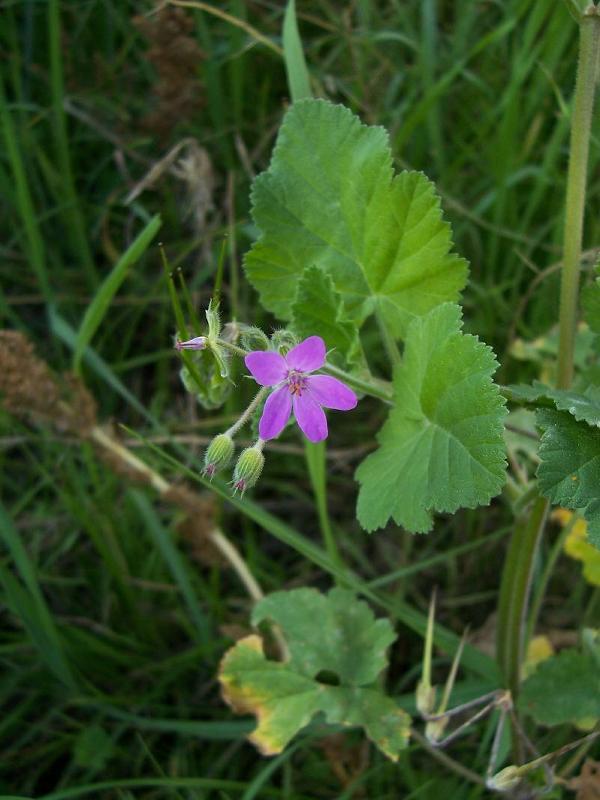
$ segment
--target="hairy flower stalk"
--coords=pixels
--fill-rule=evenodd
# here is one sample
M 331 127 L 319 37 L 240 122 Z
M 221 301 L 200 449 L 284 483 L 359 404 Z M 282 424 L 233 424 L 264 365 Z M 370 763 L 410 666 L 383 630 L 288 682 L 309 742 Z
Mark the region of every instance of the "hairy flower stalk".
M 352 410 L 357 404 L 357 397 L 351 389 L 336 378 L 326 375 L 312 373 L 325 365 L 326 349 L 323 339 L 317 336 L 311 336 L 292 348 L 285 357 L 275 351 L 257 351 L 249 353 L 245 358 L 245 364 L 259 385 L 274 388 L 266 402 L 259 425 L 259 434 L 262 440 L 269 440 L 277 437 L 285 426 L 293 410 L 297 423 L 304 434 L 312 443 L 321 441 L 328 436 L 327 420 L 323 408 L 339 410 Z

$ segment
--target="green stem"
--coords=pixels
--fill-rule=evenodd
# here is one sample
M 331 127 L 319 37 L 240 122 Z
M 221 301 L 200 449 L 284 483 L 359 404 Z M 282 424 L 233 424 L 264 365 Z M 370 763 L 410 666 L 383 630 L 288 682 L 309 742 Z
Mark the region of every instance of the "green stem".
M 305 446 L 305 455 L 318 514 L 320 527 L 326 551 L 334 564 L 339 567 L 340 575 L 344 570 L 344 566 L 330 521 L 327 503 L 327 491 L 325 449 L 325 442 L 313 443 L 306 441 Z M 339 586 L 342 582 L 337 574 L 334 579 Z
M 376 313 L 376 319 L 384 346 L 391 364 L 394 369 L 401 361 L 401 356 L 396 342 L 390 332 L 381 314 Z
M 505 560 L 501 583 L 498 608 L 497 659 L 507 687 L 516 700 L 519 690 L 521 667 L 526 647 L 525 639 L 527 610 L 534 562 L 545 524 L 549 503 L 545 498 L 539 497 L 533 502 L 530 512 L 516 524 Z
M 351 387 L 362 393 L 375 397 L 382 400 L 387 403 L 391 404 L 393 399 L 393 394 L 392 383 L 374 378 L 367 380 L 350 374 L 328 363 L 323 366 L 323 371 L 342 380 Z M 242 358 L 248 355 L 248 351 L 232 343 L 219 338 L 215 342 L 225 349 Z
M 557 384 L 558 388 L 569 388 L 572 378 L 575 335 L 577 320 L 577 304 L 588 156 L 600 35 L 600 12 L 595 6 L 589 6 L 581 20 L 579 58 L 573 108 L 566 200 L 563 265 L 561 282 Z M 517 523 L 507 553 L 502 576 L 498 610 L 497 657 L 507 686 L 515 698 L 518 693 L 522 663 L 527 644 L 527 632 L 526 624 L 533 567 L 547 516 L 549 502 L 539 496 L 533 503 L 529 514 Z M 519 736 L 515 735 L 515 759 L 518 763 L 522 756 Z M 542 600 L 538 592 L 535 604 L 536 616 Z
M 557 384 L 558 388 L 568 388 L 572 382 L 574 344 L 577 321 L 577 307 L 582 241 L 588 159 L 600 37 L 600 9 L 592 6 L 585 12 L 580 24 L 580 48 L 572 116 L 569 161 L 567 180 L 566 205 L 563 248 L 563 263 L 561 279 L 559 323 L 559 342 Z
M 268 387 L 262 387 L 239 418 L 225 433 L 232 437 L 241 429 L 250 418 L 259 405 L 265 397 L 268 391 Z
M 526 640 L 528 641 L 533 637 L 545 594 L 556 563 L 563 549 L 564 544 L 578 518 L 574 515 L 572 519 L 563 529 L 553 545 L 547 558 L 543 572 L 537 583 L 531 604 L 531 609 L 527 626 Z

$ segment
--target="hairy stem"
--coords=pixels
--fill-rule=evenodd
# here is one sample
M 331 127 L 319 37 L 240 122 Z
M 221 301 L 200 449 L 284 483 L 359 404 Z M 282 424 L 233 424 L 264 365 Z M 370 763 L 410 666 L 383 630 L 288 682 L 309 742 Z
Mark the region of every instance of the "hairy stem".
M 232 437 L 241 429 L 250 418 L 265 397 L 268 392 L 268 387 L 262 387 L 246 409 L 239 418 L 225 433 Z
M 572 382 L 574 342 L 577 320 L 577 309 L 588 159 L 600 38 L 600 10 L 591 5 L 580 22 L 580 38 L 579 57 L 572 115 L 563 246 L 563 264 L 561 278 L 559 324 L 559 344 L 557 382 L 558 388 L 568 388 Z

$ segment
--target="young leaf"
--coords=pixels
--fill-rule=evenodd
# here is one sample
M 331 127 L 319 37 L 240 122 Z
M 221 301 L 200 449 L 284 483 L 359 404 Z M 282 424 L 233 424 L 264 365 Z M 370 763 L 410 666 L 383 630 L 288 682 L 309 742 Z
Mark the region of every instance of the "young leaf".
M 303 339 L 315 334 L 320 335 L 333 351 L 328 358 L 334 363 L 338 362 L 340 366 L 351 365 L 357 366 L 365 362 L 356 326 L 345 316 L 341 296 L 335 290 L 331 276 L 318 267 L 310 266 L 304 270 L 298 283 L 297 294 L 292 307 L 292 328 L 299 338 Z
M 541 460 L 537 473 L 540 491 L 554 503 L 574 510 L 581 509 L 588 524 L 588 540 L 600 549 L 600 430 L 583 422 L 579 422 L 566 412 L 544 409 L 537 412 L 537 424 L 543 431 L 540 443 L 539 455 Z
M 396 637 L 388 620 L 376 620 L 367 605 L 354 597 L 353 592 L 335 588 L 326 596 L 312 589 L 299 589 L 268 596 L 256 606 L 253 616 L 254 624 L 268 618 L 277 623 L 283 632 L 291 656 L 284 662 L 271 661 L 265 657 L 261 638 L 253 635 L 239 641 L 224 657 L 219 676 L 224 698 L 238 713 L 255 713 L 259 724 L 249 738 L 266 756 L 280 752 L 297 732 L 308 724 L 314 715 L 321 712 L 330 724 L 364 726 L 367 735 L 391 759 L 396 760 L 408 741 L 411 718 L 376 687 L 370 686 L 387 663 L 386 649 Z M 323 682 L 323 672 L 330 676 L 330 683 Z
M 545 660 L 539 664 L 535 671 L 522 685 L 520 699 L 521 708 L 531 714 L 539 723 L 547 725 L 557 725 L 600 717 L 600 666 L 591 653 L 570 649 L 561 651 L 558 655 Z
M 491 377 L 497 366 L 492 350 L 475 337 L 461 333 L 460 308 L 446 303 L 413 322 L 408 332 L 403 360 L 394 377 L 394 407 L 378 436 L 380 447 L 359 466 L 356 476 L 361 485 L 356 516 L 368 532 L 385 526 L 390 517 L 410 532 L 427 532 L 432 528 L 432 511 L 453 512 L 460 507 L 470 508 L 486 503 L 501 490 L 505 477 L 503 422 L 506 412 L 504 401 Z
M 308 99 L 294 103 L 283 121 L 269 169 L 255 179 L 252 196 L 254 219 L 262 235 L 245 257 L 245 268 L 250 281 L 260 293 L 262 304 L 283 319 L 290 320 L 298 283 L 306 266 L 316 265 L 330 275 L 353 321 L 360 325 L 371 314 L 377 312 L 395 337 L 403 336 L 411 320 L 443 302 L 457 299 L 466 279 L 467 263 L 452 252 L 450 226 L 442 220 L 439 201 L 432 184 L 422 173 L 406 172 L 394 176 L 388 136 L 383 128 L 364 126 L 348 109 L 325 101 Z

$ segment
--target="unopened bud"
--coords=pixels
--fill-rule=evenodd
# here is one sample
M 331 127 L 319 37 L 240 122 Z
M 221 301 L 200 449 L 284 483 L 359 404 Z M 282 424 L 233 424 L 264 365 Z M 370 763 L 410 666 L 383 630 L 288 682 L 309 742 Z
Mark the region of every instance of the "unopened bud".
M 493 791 L 504 792 L 510 791 L 520 782 L 521 778 L 518 768 L 515 765 L 511 765 L 498 772 L 486 781 L 487 788 Z
M 449 718 L 442 716 L 432 720 L 428 721 L 425 728 L 425 735 L 428 741 L 432 744 L 437 745 L 443 738 L 445 730 L 448 724 Z
M 230 435 L 225 432 L 214 437 L 207 449 L 205 453 L 203 474 L 211 479 L 216 472 L 227 467 L 230 462 L 234 452 L 234 442 Z
M 291 332 L 285 329 L 278 329 L 272 334 L 271 339 L 272 345 L 276 351 L 282 351 L 286 352 L 298 343 L 297 337 Z
M 436 688 L 427 682 L 421 680 L 416 687 L 416 706 L 421 716 L 426 717 L 430 716 L 434 712 L 436 697 Z
M 203 336 L 199 336 L 194 338 L 187 341 L 180 341 L 178 340 L 175 344 L 175 349 L 179 350 L 179 351 L 184 349 L 189 350 L 202 350 L 206 349 L 207 343 L 207 338 Z
M 233 482 L 234 492 L 239 491 L 243 495 L 246 490 L 253 487 L 259 479 L 263 468 L 265 459 L 262 450 L 262 443 L 245 449 L 240 455 L 236 464 L 233 476 Z

